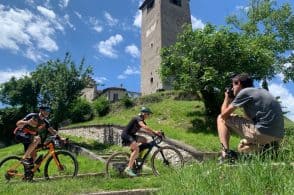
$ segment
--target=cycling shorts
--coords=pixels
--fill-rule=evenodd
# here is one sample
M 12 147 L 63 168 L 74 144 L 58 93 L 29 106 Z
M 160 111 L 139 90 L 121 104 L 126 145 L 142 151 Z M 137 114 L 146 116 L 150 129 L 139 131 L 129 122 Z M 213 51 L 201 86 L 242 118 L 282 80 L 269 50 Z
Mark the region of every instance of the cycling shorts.
M 22 132 L 22 129 L 18 129 L 20 130 L 15 131 L 15 138 L 18 143 L 23 143 L 24 147 L 25 152 L 26 151 L 28 147 L 32 142 L 33 141 L 34 135 L 27 133 L 26 134 L 23 130 Z
M 136 141 L 134 142 L 137 142 L 138 136 L 136 135 L 131 135 L 126 133 L 122 133 L 121 137 L 122 139 L 122 145 L 125 146 L 129 146 L 132 142 Z

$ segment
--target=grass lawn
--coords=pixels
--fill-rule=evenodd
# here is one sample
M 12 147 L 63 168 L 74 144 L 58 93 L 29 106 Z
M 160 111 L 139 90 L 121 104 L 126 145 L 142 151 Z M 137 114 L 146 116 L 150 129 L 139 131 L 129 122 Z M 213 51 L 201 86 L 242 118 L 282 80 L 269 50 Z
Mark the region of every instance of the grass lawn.
M 59 179 L 47 181 L 43 180 L 32 183 L 25 182 L 11 183 L 3 183 L 3 174 L 0 174 L 0 194 L 9 194 L 13 195 L 20 194 L 24 195 L 28 194 L 78 194 L 94 192 L 126 189 L 147 188 L 159 188 L 158 194 L 178 195 L 183 194 L 259 194 L 294 194 L 294 167 L 289 163 L 294 162 L 294 123 L 285 118 L 286 136 L 281 146 L 279 158 L 275 161 L 268 159 L 262 161 L 258 159 L 239 163 L 235 166 L 220 165 L 215 161 L 206 161 L 203 163 L 196 163 L 187 165 L 178 172 L 169 173 L 156 177 L 150 174 L 136 178 L 106 178 L 102 176 L 96 176 L 80 177 L 72 179 Z M 189 101 L 181 101 L 170 98 L 163 99 L 160 94 L 156 94 L 145 101 L 140 100 L 135 106 L 127 109 L 117 105 L 112 105 L 115 111 L 111 111 L 107 116 L 94 118 L 92 121 L 71 125 L 75 126 L 103 124 L 107 124 L 126 125 L 133 116 L 137 115 L 142 105 L 147 106 L 151 108 L 154 113 L 151 118 L 147 121 L 147 124 L 157 130 L 163 130 L 167 136 L 181 141 L 191 145 L 203 151 L 220 151 L 220 146 L 216 129 L 208 128 L 211 121 L 207 121 L 204 115 L 204 106 L 202 102 L 197 100 Z M 117 146 L 104 145 L 84 138 L 70 137 L 70 139 L 98 154 L 122 150 L 122 148 Z M 79 164 L 79 173 L 104 172 L 104 164 L 86 157 L 78 155 L 77 157 Z M 22 145 L 18 144 L 0 150 L 0 159 L 11 154 L 16 154 L 21 155 L 23 151 Z M 236 148 L 239 138 L 233 136 L 231 140 L 232 149 Z M 281 164 L 273 165 L 274 161 Z M 41 166 L 41 174 L 43 170 Z

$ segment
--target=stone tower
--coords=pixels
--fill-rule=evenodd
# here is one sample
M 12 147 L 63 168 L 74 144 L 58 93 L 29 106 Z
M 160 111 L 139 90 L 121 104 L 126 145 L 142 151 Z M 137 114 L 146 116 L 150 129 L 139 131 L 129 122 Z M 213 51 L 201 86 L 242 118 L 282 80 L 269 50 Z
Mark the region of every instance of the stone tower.
M 168 46 L 176 42 L 176 38 L 178 33 L 182 31 L 182 26 L 185 24 L 191 24 L 191 20 L 189 2 L 191 0 L 145 0 L 140 7 L 142 11 L 141 43 L 141 91 L 143 95 L 154 93 L 159 90 L 165 89 L 169 89 L 170 87 L 162 82 L 159 75 L 160 61 L 161 63 L 160 53 L 160 49 Z

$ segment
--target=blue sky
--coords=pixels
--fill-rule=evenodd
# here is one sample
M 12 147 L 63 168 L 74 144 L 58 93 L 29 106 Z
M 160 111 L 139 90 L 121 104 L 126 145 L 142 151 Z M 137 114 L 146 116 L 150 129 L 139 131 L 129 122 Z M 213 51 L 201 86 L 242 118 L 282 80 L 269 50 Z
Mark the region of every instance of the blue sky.
M 141 14 L 138 8 L 143 0 L 0 0 L 0 83 L 8 81 L 11 76 L 20 77 L 27 74 L 35 69 L 37 65 L 50 59 L 63 58 L 66 52 L 70 52 L 74 61 L 78 64 L 84 56 L 86 60 L 86 65 L 91 65 L 95 68 L 93 78 L 99 83 L 103 84 L 100 89 L 108 87 L 117 87 L 123 85 L 128 91 L 140 92 L 140 55 L 141 45 L 140 40 Z M 239 12 L 247 7 L 247 1 L 243 0 L 191 0 L 190 5 L 193 28 L 203 28 L 205 24 L 209 22 L 216 25 L 224 25 L 226 16 Z M 282 75 L 278 75 L 275 79 L 270 82 L 270 91 L 276 96 L 280 96 L 283 104 L 289 112 L 288 117 L 294 120 L 294 87 L 293 83 L 283 84 L 281 81 Z M 286 0 L 277 0 L 278 5 L 285 2 L 291 3 L 293 9 L 294 1 Z

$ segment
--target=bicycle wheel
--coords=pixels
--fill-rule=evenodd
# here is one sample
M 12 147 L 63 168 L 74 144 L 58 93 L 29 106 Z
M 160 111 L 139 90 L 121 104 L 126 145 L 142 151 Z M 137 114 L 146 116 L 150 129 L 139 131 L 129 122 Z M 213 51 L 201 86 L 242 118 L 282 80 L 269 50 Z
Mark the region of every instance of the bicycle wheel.
M 130 158 L 130 154 L 126 152 L 119 152 L 112 154 L 108 159 L 106 163 L 106 172 L 105 170 L 106 176 L 111 177 L 120 177 L 124 176 L 123 171 L 124 173 L 124 170 L 127 166 Z
M 184 166 L 184 160 L 182 154 L 176 149 L 172 147 L 168 146 L 164 146 L 155 151 L 151 158 L 151 163 L 153 174 L 157 176 L 158 175 L 169 172 L 173 170 L 176 170 Z
M 50 156 L 48 160 L 46 162 L 44 170 L 44 176 L 46 179 L 62 177 L 73 177 L 77 176 L 78 170 L 78 163 L 76 157 L 71 153 L 67 151 L 61 150 L 55 152 L 56 159 L 52 156 Z
M 1 183 L 6 181 L 7 182 L 11 180 L 22 180 L 24 176 L 24 173 L 25 169 L 23 165 L 20 161 L 21 159 L 20 157 L 16 156 L 11 156 L 4 158 L 0 163 L 0 183 Z

